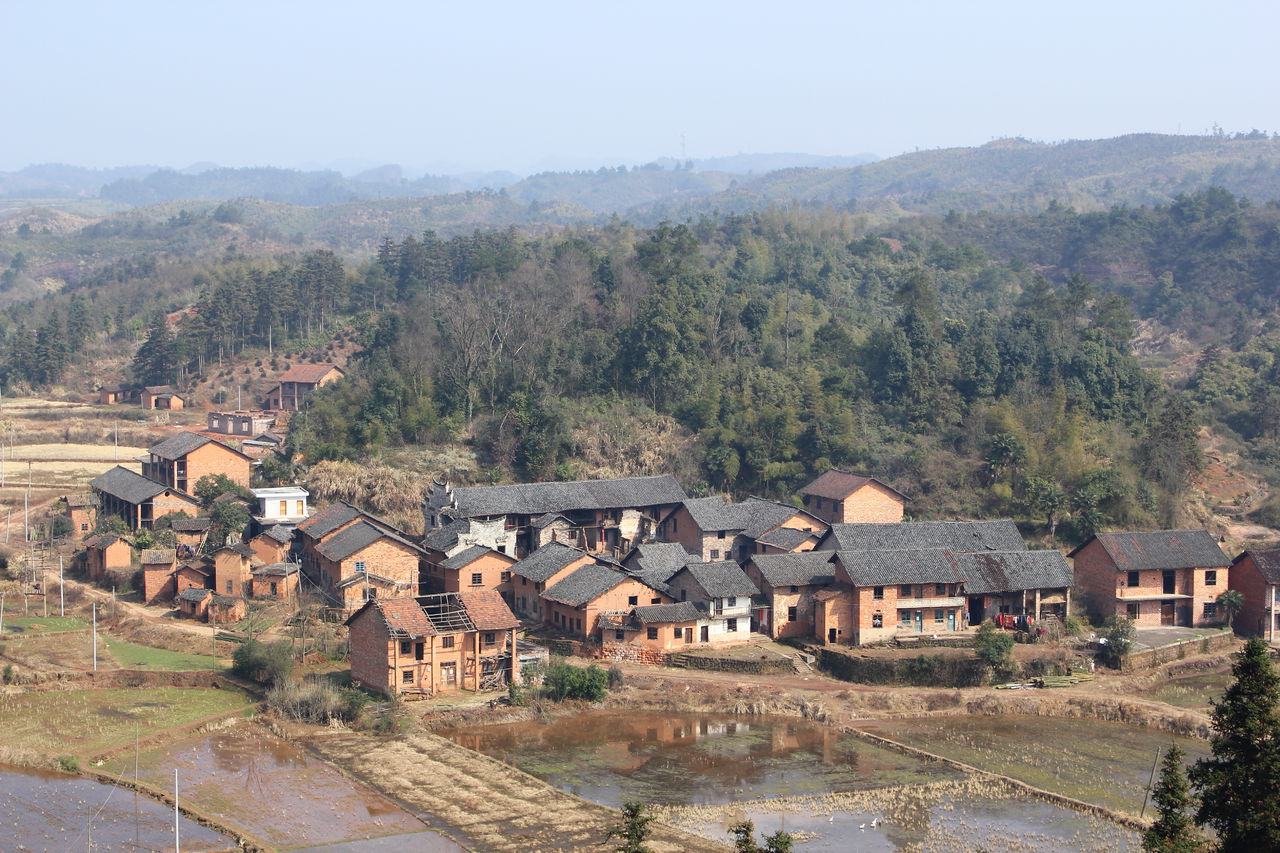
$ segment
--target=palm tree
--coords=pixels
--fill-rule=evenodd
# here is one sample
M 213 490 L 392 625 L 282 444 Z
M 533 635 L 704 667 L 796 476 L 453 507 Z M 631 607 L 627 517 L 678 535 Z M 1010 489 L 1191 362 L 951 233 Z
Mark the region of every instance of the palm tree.
M 1235 616 L 1243 607 L 1245 603 L 1243 594 L 1239 590 L 1229 589 L 1220 594 L 1216 599 L 1217 606 L 1224 612 L 1224 624 L 1228 626 L 1232 625 Z

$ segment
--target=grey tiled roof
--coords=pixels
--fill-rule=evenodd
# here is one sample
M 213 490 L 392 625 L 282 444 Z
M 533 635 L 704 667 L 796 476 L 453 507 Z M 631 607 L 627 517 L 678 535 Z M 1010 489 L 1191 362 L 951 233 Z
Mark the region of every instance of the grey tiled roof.
M 206 532 L 211 525 L 211 519 L 207 517 L 194 518 L 183 515 L 174 516 L 170 521 L 170 528 L 176 532 L 193 533 Z
M 558 513 L 554 513 L 548 512 L 531 521 L 531 526 L 535 528 L 541 529 L 553 523 L 558 520 L 571 524 L 570 520 Z
M 1233 563 L 1233 567 L 1246 557 L 1251 557 L 1263 578 L 1267 584 L 1280 584 L 1280 549 L 1249 549 L 1240 554 Z
M 535 582 L 544 582 L 573 562 L 585 556 L 590 556 L 586 552 L 563 544 L 553 542 L 539 548 L 511 567 L 511 573 Z
M 858 550 L 946 549 L 956 553 L 986 550 L 999 551 L 1026 550 L 1026 545 L 1013 522 L 1007 519 L 984 521 L 923 521 L 919 522 L 836 524 L 822 538 L 817 547 L 821 549 L 842 551 Z
M 419 550 L 418 546 L 401 538 L 366 520 L 362 520 L 338 533 L 328 540 L 318 545 L 316 549 L 319 554 L 333 561 L 341 561 L 382 538 L 388 538 L 407 546 L 415 552 Z
M 1072 587 L 1073 573 L 1064 556 L 1056 550 L 1006 552 L 979 552 L 955 555 L 960 572 L 964 576 L 966 593 L 981 594 L 1050 588 Z
M 470 564 L 480 557 L 492 551 L 489 547 L 473 545 L 442 561 L 439 565 L 443 568 L 451 570 L 460 569 Z
M 656 476 L 567 482 L 553 482 L 492 486 L 458 487 L 454 493 L 456 504 L 455 514 L 462 517 L 516 514 L 537 515 L 577 510 L 643 507 L 680 503 L 688 498 L 685 492 L 670 474 Z
M 744 529 L 748 522 L 748 515 L 741 504 L 731 504 L 722 496 L 712 496 L 710 497 L 691 499 L 684 501 L 684 507 L 700 530 L 704 532 L 724 530 L 729 531 L 739 531 Z
M 1120 571 L 1148 569 L 1169 569 L 1215 567 L 1226 567 L 1230 562 L 1213 537 L 1204 529 L 1134 532 L 1100 533 L 1093 538 L 1101 545 Z M 1071 553 L 1072 557 L 1090 544 L 1086 542 Z
M 690 562 L 699 562 L 699 557 L 689 554 L 680 543 L 644 543 L 635 547 L 623 562 L 624 568 L 650 586 L 665 591 L 667 582 L 673 575 Z
M 361 510 L 345 502 L 339 502 L 331 505 L 299 525 L 298 529 L 315 539 L 320 539 L 345 524 L 361 516 Z
M 754 556 L 751 561 L 759 570 L 764 580 L 772 587 L 796 585 L 826 585 L 834 582 L 833 551 L 809 551 L 805 552 Z
M 204 588 L 188 587 L 181 592 L 178 597 L 184 600 L 194 602 L 198 602 L 203 600 L 210 595 L 212 595 L 212 590 Z
M 581 606 L 607 592 L 627 580 L 628 576 L 622 572 L 609 567 L 597 564 L 588 564 L 579 568 L 543 592 L 543 598 L 575 607 Z
M 214 440 L 208 437 L 194 432 L 182 431 L 150 447 L 148 452 L 153 455 L 165 460 L 176 460 Z
M 297 572 L 299 568 L 298 564 L 287 562 L 277 562 L 254 569 L 251 573 L 256 576 L 284 576 L 291 575 Z
M 757 541 L 775 547 L 790 551 L 810 540 L 817 538 L 820 534 L 803 530 L 785 527 L 780 527 L 756 538 Z
M 167 549 L 149 549 L 141 551 L 140 563 L 144 565 L 172 564 L 176 558 L 176 553 L 175 549 L 169 548 Z
M 458 544 L 459 536 L 470 531 L 470 523 L 465 519 L 458 519 L 449 522 L 441 527 L 432 529 L 426 533 L 423 539 L 423 546 L 438 551 L 446 551 Z
M 873 586 L 915 583 L 960 582 L 965 580 L 952 553 L 941 549 L 913 549 L 909 550 L 873 550 L 841 551 L 837 553 L 837 558 L 855 586 Z
M 642 624 L 659 623 L 678 623 L 695 621 L 702 617 L 701 611 L 691 602 L 686 601 L 672 604 L 638 606 L 633 609 L 633 614 L 636 620 Z
M 96 490 L 111 495 L 131 504 L 139 504 L 164 492 L 168 487 L 140 475 L 121 466 L 115 466 L 92 480 L 89 484 Z
M 275 525 L 262 532 L 263 534 L 283 545 L 288 543 L 293 537 L 293 533 L 292 529 L 279 525 Z
M 677 575 L 687 571 L 708 598 L 719 598 L 755 595 L 759 590 L 736 562 L 728 561 L 706 563 L 689 563 Z

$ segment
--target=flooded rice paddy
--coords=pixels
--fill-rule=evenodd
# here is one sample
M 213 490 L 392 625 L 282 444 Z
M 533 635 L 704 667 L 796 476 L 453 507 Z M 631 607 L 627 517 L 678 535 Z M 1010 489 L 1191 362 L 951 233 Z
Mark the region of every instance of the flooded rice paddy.
M 1045 789 L 1119 811 L 1139 813 L 1157 751 L 1177 742 L 1191 761 L 1209 754 L 1206 742 L 1123 724 L 1091 720 L 1009 716 L 940 717 L 878 722 L 860 726 L 867 731 Z
M 1230 671 L 1222 671 L 1193 674 L 1170 679 L 1149 690 L 1146 694 L 1151 698 L 1178 707 L 1193 709 L 1208 709 L 1212 701 L 1220 699 L 1225 690 L 1235 680 Z
M 615 806 L 632 799 L 658 804 L 709 804 L 930 782 L 957 778 L 957 772 L 888 750 L 822 725 L 798 719 L 691 714 L 590 712 L 548 723 L 532 722 L 476 726 L 438 732 L 444 737 L 515 766 L 559 788 L 591 800 Z
M 463 849 L 382 795 L 341 775 L 336 769 L 255 725 L 242 725 L 174 742 L 137 756 L 137 775 L 142 781 L 169 789 L 176 767 L 183 799 L 199 810 L 272 845 L 285 849 L 318 847 L 332 853 L 379 853 L 392 850 L 419 853 L 452 853 Z M 108 763 L 107 769 L 132 778 L 135 771 L 134 755 L 127 753 Z
M 0 766 L 0 849 L 51 852 L 91 849 L 105 851 L 174 850 L 173 812 L 170 807 L 127 789 L 83 778 L 25 768 Z M 219 851 L 236 849 L 233 840 L 183 817 L 178 824 L 182 849 L 190 851 Z
M 466 727 L 439 733 L 458 743 L 512 764 L 562 789 L 615 807 L 628 799 L 651 803 L 665 822 L 715 840 L 727 840 L 729 826 L 745 818 L 754 821 L 760 834 L 782 829 L 794 834 L 800 852 L 983 849 L 993 851 L 1122 851 L 1139 849 L 1138 835 L 1104 820 L 1022 796 L 1008 787 L 868 743 L 829 727 L 799 719 L 692 714 L 590 712 L 548 723 L 536 722 Z M 886 723 L 877 732 L 896 739 L 896 727 L 903 726 L 918 734 L 932 730 L 919 724 L 955 724 L 962 733 L 968 731 L 969 717 Z M 1137 749 L 1148 765 L 1152 753 Z

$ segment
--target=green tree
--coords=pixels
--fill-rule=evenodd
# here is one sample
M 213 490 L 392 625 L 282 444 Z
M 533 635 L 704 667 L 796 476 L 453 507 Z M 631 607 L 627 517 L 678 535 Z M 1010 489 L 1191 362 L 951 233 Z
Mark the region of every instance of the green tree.
M 784 831 L 780 830 L 763 839 L 764 845 L 757 844 L 754 837 L 754 823 L 749 820 L 730 826 L 729 832 L 733 836 L 735 853 L 791 853 L 793 846 L 792 836 Z
M 985 621 L 978 628 L 975 639 L 975 650 L 978 657 L 986 663 L 997 670 L 1005 670 L 1011 662 L 1011 654 L 1015 641 L 1012 635 L 1000 629 L 992 621 Z
M 1280 678 L 1272 665 L 1266 643 L 1257 637 L 1249 640 L 1231 668 L 1235 680 L 1212 709 L 1211 756 L 1197 761 L 1188 774 L 1201 799 L 1195 822 L 1215 830 L 1222 853 L 1245 853 L 1280 850 L 1280 711 Z
M 1180 495 L 1189 487 L 1193 477 L 1204 469 L 1204 458 L 1197 439 L 1200 426 L 1192 405 L 1184 394 L 1170 395 L 1162 410 L 1149 426 L 1139 450 L 1139 460 L 1143 474 L 1171 495 Z
M 137 351 L 132 362 L 132 372 L 135 378 L 144 385 L 160 385 L 175 382 L 178 366 L 177 357 L 178 353 L 174 333 L 163 313 L 158 312 L 153 318 L 147 330 L 147 338 Z
M 252 498 L 252 493 L 247 489 L 234 481 L 224 474 L 204 475 L 197 480 L 192 493 L 201 503 L 202 508 L 209 509 L 218 496 L 229 493 L 248 500 Z
M 651 831 L 648 826 L 655 818 L 648 813 L 644 804 L 637 801 L 626 801 L 622 808 L 622 820 L 607 831 L 606 841 L 611 841 L 616 838 L 621 842 L 612 848 L 617 853 L 650 853 L 651 848 L 645 845 Z
M 1162 762 L 1160 775 L 1152 794 L 1152 799 L 1158 813 L 1157 819 L 1144 834 L 1142 843 L 1145 853 L 1200 853 L 1206 846 L 1204 839 L 1195 827 L 1192 817 L 1189 813 L 1192 803 L 1189 784 L 1183 764 L 1185 754 L 1175 743 L 1165 752 Z
M 1099 654 L 1104 664 L 1115 669 L 1121 669 L 1131 650 L 1136 634 L 1133 622 L 1128 617 L 1115 615 L 1109 618 L 1106 623 Z
M 242 535 L 245 528 L 248 524 L 250 518 L 248 510 L 240 500 L 227 499 L 215 502 L 210 512 L 210 531 L 207 539 L 208 547 L 221 547 L 229 534 Z
M 1224 625 L 1231 626 L 1235 617 L 1243 608 L 1245 603 L 1243 594 L 1239 590 L 1228 589 L 1217 596 L 1216 603 L 1223 612 Z

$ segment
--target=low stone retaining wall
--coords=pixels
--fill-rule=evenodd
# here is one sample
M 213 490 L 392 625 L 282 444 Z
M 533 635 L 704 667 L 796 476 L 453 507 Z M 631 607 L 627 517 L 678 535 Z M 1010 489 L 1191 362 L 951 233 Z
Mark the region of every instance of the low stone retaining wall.
M 963 657 L 922 654 L 912 658 L 887 658 L 853 654 L 821 646 L 810 646 L 807 650 L 816 657 L 819 668 L 828 675 L 846 681 L 868 684 L 937 687 L 964 687 L 981 685 L 989 678 L 989 668 L 979 660 Z
M 1230 630 L 1219 633 L 1197 637 L 1162 646 L 1130 652 L 1121 669 L 1126 672 L 1157 667 L 1173 661 L 1200 654 L 1208 654 L 1229 649 L 1241 642 Z
M 684 652 L 669 655 L 666 662 L 670 666 L 705 670 L 757 674 L 795 671 L 793 661 L 789 658 L 771 658 L 747 660 L 698 655 Z

